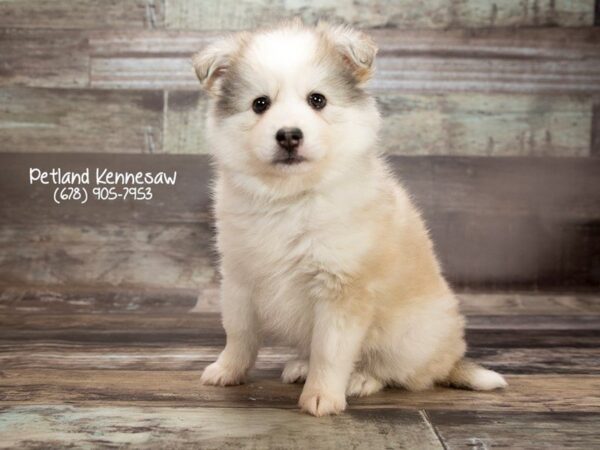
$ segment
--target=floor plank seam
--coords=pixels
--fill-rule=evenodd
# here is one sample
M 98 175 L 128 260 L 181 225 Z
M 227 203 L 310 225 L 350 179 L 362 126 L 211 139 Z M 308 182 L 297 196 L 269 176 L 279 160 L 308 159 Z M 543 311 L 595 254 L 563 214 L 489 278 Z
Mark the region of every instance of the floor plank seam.
M 444 450 L 448 450 L 448 449 L 442 437 L 436 428 L 428 415 L 426 410 L 419 410 L 419 413 L 423 420 L 427 425 L 440 443 L 440 444 Z

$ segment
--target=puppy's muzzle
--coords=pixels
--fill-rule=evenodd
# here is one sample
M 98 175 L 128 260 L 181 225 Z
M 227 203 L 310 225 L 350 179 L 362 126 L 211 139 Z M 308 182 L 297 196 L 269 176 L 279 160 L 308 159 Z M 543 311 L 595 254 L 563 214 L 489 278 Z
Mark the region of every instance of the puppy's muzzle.
M 294 164 L 304 161 L 304 158 L 297 153 L 303 139 L 303 132 L 298 128 L 285 127 L 278 130 L 275 137 L 280 149 L 274 161 L 275 163 Z

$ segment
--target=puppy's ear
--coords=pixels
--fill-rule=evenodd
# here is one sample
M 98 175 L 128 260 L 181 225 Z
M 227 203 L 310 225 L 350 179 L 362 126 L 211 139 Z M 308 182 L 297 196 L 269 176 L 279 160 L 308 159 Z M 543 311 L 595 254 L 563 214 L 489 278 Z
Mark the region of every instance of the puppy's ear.
M 373 74 L 375 56 L 378 49 L 373 40 L 366 34 L 343 25 L 334 26 L 321 22 L 317 27 L 333 45 L 335 49 L 341 56 L 343 61 L 351 70 L 357 81 L 362 84 L 371 78 Z
M 222 39 L 210 45 L 203 50 L 192 56 L 192 63 L 198 78 L 204 89 L 210 93 L 214 93 L 215 89 L 215 81 L 219 79 L 230 67 L 234 56 L 238 51 L 246 38 L 246 33 L 239 33 Z

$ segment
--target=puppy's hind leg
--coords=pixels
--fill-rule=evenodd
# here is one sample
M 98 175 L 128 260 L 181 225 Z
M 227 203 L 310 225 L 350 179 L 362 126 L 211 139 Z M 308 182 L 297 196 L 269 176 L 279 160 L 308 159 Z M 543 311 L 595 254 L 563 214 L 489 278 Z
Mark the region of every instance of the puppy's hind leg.
M 283 382 L 291 384 L 294 383 L 300 383 L 305 381 L 308 373 L 309 367 L 309 363 L 308 359 L 292 359 L 286 363 L 281 377 Z
M 350 377 L 346 391 L 347 396 L 363 397 L 373 394 L 381 390 L 385 387 L 384 383 L 372 375 L 364 371 L 354 371 Z

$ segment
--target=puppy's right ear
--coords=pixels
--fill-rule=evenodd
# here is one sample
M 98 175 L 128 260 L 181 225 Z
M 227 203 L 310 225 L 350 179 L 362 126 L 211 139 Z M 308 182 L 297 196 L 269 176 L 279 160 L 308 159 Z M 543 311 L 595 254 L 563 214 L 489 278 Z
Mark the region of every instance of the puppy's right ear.
M 210 45 L 203 50 L 193 55 L 192 62 L 197 76 L 204 89 L 210 93 L 215 93 L 215 82 L 229 69 L 233 58 L 240 48 L 246 37 L 244 33 L 241 33 L 222 39 Z

